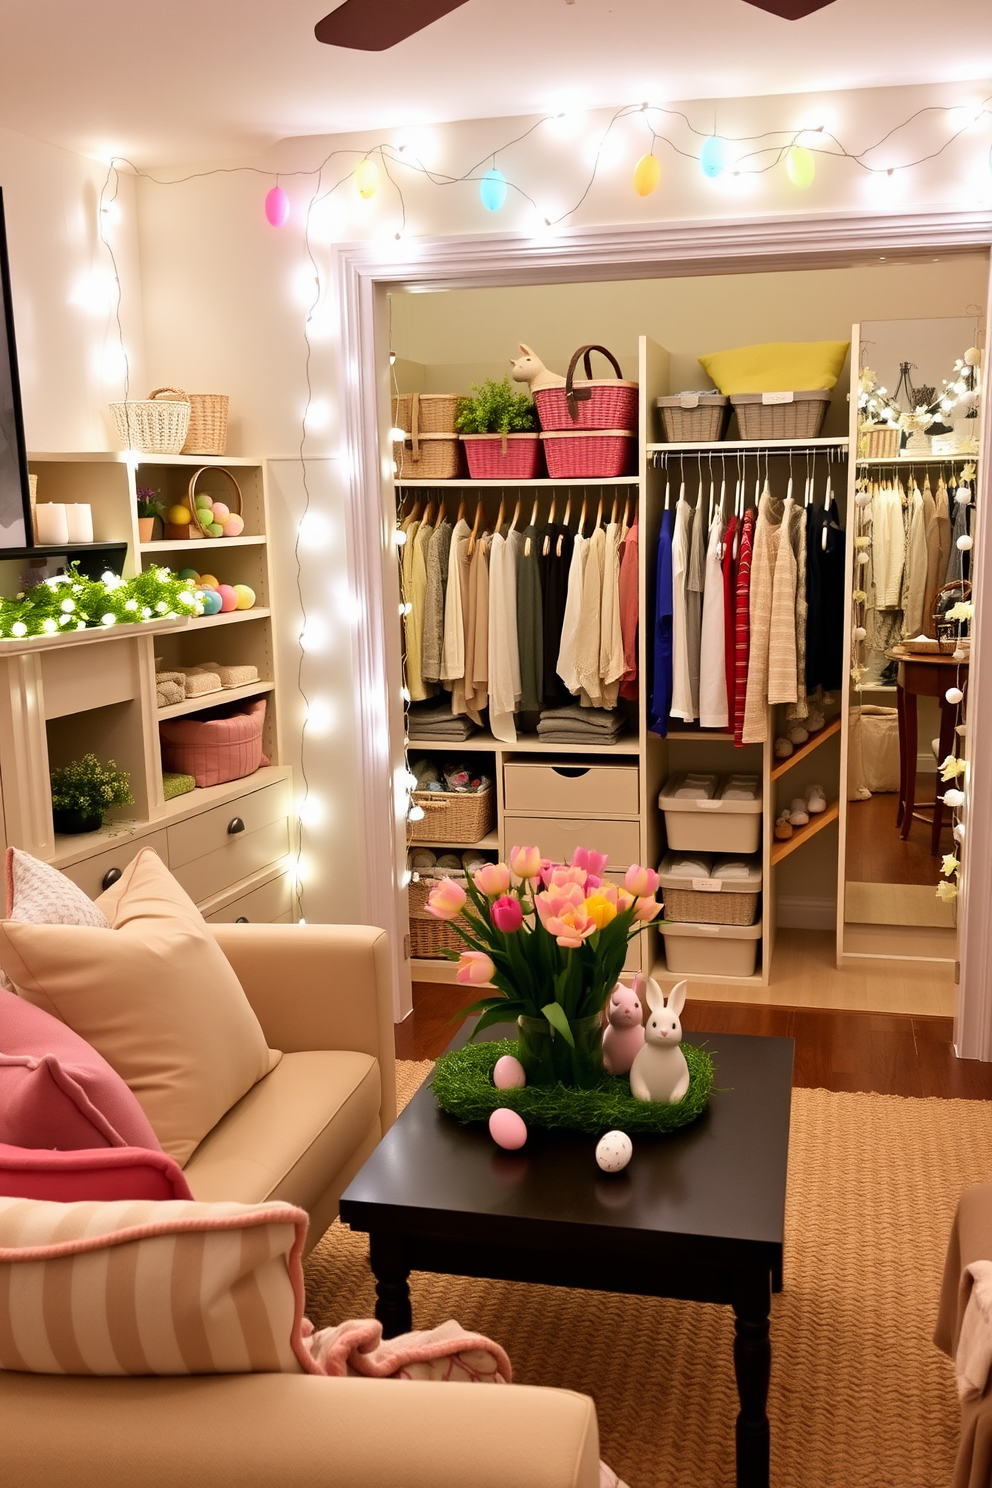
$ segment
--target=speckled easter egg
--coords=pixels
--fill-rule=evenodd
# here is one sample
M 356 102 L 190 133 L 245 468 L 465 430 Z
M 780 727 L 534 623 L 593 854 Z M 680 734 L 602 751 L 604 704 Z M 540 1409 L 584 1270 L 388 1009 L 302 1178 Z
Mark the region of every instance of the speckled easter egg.
M 237 603 L 236 608 L 239 610 L 246 610 L 252 608 L 256 601 L 256 594 L 248 585 L 240 584 L 232 586 L 237 597 Z
M 203 607 L 204 616 L 212 616 L 221 612 L 222 604 L 221 596 L 215 588 L 206 588 L 198 591 Z
M 190 568 L 186 568 L 179 571 L 178 576 L 180 580 L 191 580 L 195 582 L 199 581 L 199 573 L 194 569 Z
M 509 1055 L 504 1055 L 496 1062 L 493 1072 L 493 1082 L 497 1089 L 504 1089 L 523 1088 L 526 1084 L 526 1073 L 521 1063 L 516 1057 Z
M 508 1108 L 499 1108 L 491 1114 L 489 1121 L 490 1134 L 496 1144 L 507 1150 L 516 1150 L 522 1147 L 527 1139 L 527 1128 L 522 1118 L 514 1111 Z
M 223 535 L 226 539 L 241 536 L 244 530 L 244 521 L 242 517 L 236 513 L 230 515 L 223 523 Z
M 595 1151 L 596 1161 L 601 1170 L 608 1173 L 615 1173 L 624 1169 L 631 1160 L 632 1152 L 632 1142 L 628 1135 L 620 1131 L 607 1132 L 600 1140 Z
M 218 593 L 221 599 L 222 603 L 221 607 L 223 612 L 230 612 L 238 608 L 237 598 L 237 594 L 232 586 L 225 584 L 218 585 Z
M 212 508 L 214 521 L 223 525 L 231 515 L 229 507 L 223 502 L 214 500 L 212 503 Z

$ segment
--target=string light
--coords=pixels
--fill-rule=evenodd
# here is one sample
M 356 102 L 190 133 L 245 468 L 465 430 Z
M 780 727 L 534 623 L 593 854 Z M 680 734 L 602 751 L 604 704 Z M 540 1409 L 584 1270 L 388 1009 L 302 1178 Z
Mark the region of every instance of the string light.
M 490 212 L 495 212 L 501 209 L 505 203 L 507 196 L 508 188 L 506 180 L 501 171 L 495 166 L 485 174 L 480 183 L 480 198 L 483 206 Z
M 379 171 L 374 161 L 367 157 L 361 160 L 356 167 L 353 174 L 356 187 L 361 197 L 367 200 L 374 196 L 379 186 Z
M 634 169 L 633 178 L 634 192 L 643 197 L 650 195 L 658 188 L 661 180 L 661 163 L 653 153 L 648 153 L 639 159 Z
M 702 172 L 707 178 L 714 179 L 723 174 L 727 166 L 727 144 L 723 139 L 713 134 L 704 143 L 700 152 L 699 161 Z
M 816 165 L 814 155 L 810 149 L 794 143 L 787 152 L 785 159 L 786 172 L 793 185 L 800 189 L 807 189 L 811 186 L 815 176 Z
M 280 186 L 276 185 L 270 189 L 265 198 L 264 209 L 266 218 L 270 225 L 277 228 L 284 226 L 289 221 L 291 206 L 288 195 Z

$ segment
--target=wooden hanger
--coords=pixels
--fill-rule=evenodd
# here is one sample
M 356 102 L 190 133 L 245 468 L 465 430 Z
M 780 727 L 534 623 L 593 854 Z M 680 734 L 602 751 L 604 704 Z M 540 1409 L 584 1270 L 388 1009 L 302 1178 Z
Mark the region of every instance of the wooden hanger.
M 536 495 L 533 504 L 529 527 L 536 529 L 538 520 L 538 499 Z M 529 535 L 525 540 L 524 555 L 529 556 L 532 549 L 532 540 Z
M 601 495 L 598 502 L 596 522 L 595 524 L 594 531 L 598 531 L 602 525 L 603 509 L 603 497 Z
M 583 496 L 579 518 L 577 534 L 580 537 L 584 537 L 584 531 L 587 514 L 588 501 L 587 497 L 584 493 Z
M 556 493 L 552 492 L 548 519 L 549 529 L 545 534 L 542 547 L 542 555 L 546 557 L 549 553 L 550 549 L 550 527 L 555 524 L 556 512 Z
M 615 493 L 612 508 L 612 513 L 610 519 L 611 524 L 617 524 L 619 513 L 619 493 Z
M 522 499 L 518 496 L 515 506 L 512 520 L 510 526 L 510 532 L 516 530 L 521 514 Z
M 467 546 L 467 556 L 472 557 L 484 511 L 482 499 L 480 497 L 477 502 L 475 515 Z
M 570 487 L 567 492 L 565 510 L 563 516 L 563 524 L 567 529 L 570 525 L 571 519 L 572 495 Z
M 505 495 L 501 489 L 499 504 L 494 531 L 501 535 L 505 520 Z
M 664 505 L 664 510 L 668 511 L 670 508 L 671 483 L 669 479 L 666 483 L 666 487 Z
M 460 497 L 457 510 L 457 521 L 461 521 L 464 520 L 466 512 L 466 504 L 464 495 L 463 493 Z

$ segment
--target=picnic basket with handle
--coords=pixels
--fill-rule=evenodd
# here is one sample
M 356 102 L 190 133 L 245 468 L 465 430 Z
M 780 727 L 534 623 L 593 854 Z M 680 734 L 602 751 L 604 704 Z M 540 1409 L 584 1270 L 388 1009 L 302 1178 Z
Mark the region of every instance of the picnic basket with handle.
M 598 345 L 587 345 L 579 348 L 572 357 L 567 373 L 565 386 L 539 389 L 534 392 L 534 399 L 542 429 L 548 431 L 575 430 L 628 430 L 637 428 L 638 406 L 638 385 L 636 381 L 624 380 L 618 360 L 606 348 Z M 600 352 L 611 363 L 617 379 L 592 379 L 591 356 L 592 351 Z M 581 357 L 587 379 L 576 384 L 575 373 Z
M 189 396 L 183 389 L 163 387 L 152 391 L 147 399 L 111 403 L 110 406 L 120 441 L 125 449 L 149 453 L 176 454 L 181 452 L 188 433 L 190 414 Z

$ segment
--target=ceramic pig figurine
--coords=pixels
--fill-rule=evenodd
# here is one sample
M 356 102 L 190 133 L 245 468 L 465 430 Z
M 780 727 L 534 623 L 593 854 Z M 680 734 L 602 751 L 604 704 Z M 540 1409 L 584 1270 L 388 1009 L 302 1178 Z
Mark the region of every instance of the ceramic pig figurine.
M 520 343 L 520 351 L 524 354 L 516 359 L 510 358 L 513 380 L 528 383 L 532 392 L 555 387 L 565 387 L 566 378 L 548 370 L 534 351 L 523 343 Z
M 680 1015 L 685 1003 L 687 984 L 684 980 L 673 988 L 667 1001 L 657 983 L 649 979 L 646 986 L 646 997 L 651 1013 L 645 1029 L 645 1044 L 635 1058 L 630 1074 L 631 1093 L 638 1100 L 669 1104 L 679 1103 L 688 1091 L 690 1080 L 688 1065 L 680 1047 L 682 1035 Z
M 618 981 L 611 995 L 608 1005 L 609 1022 L 603 1034 L 603 1061 L 607 1072 L 613 1075 L 627 1075 L 636 1056 L 645 1043 L 642 1007 L 637 990 L 643 990 L 644 977 L 639 973 L 633 987 L 629 988 Z

